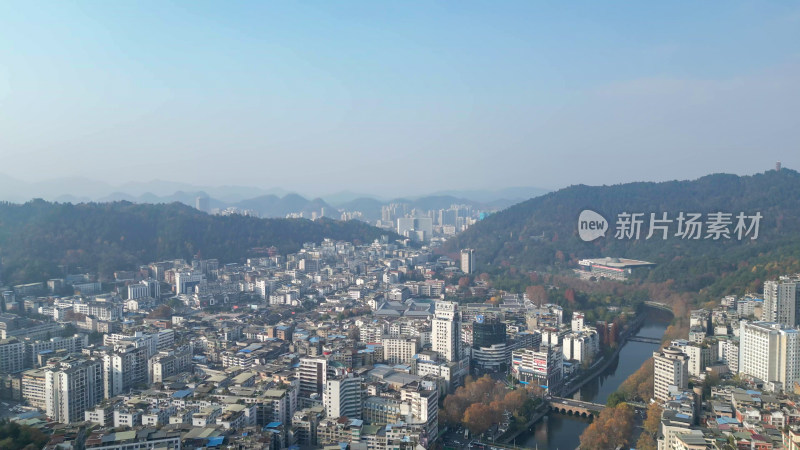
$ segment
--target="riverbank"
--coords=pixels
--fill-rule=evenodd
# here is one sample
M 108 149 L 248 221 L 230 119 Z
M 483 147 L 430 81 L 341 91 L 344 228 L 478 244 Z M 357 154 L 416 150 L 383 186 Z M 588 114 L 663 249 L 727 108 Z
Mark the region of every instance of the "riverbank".
M 652 344 L 627 340 L 631 336 L 638 335 L 650 338 L 659 339 L 663 336 L 669 323 L 669 318 L 664 315 L 656 314 L 643 314 L 644 318 L 636 333 L 634 327 L 630 327 L 630 333 L 626 335 L 625 345 L 619 347 L 619 353 L 610 355 L 607 360 L 598 364 L 593 371 L 593 377 L 582 380 L 580 390 L 570 387 L 572 397 L 586 401 L 604 404 L 608 396 L 613 392 L 650 357 L 657 346 Z M 527 448 L 575 449 L 579 444 L 579 437 L 590 424 L 589 420 L 561 414 L 551 411 L 547 416 L 547 420 L 540 420 L 526 433 L 519 434 L 516 439 L 516 444 Z
M 645 320 L 645 316 L 638 316 L 635 321 L 624 330 L 620 337 L 620 342 L 616 349 L 610 355 L 602 357 L 586 370 L 587 376 L 581 378 L 581 381 L 574 386 L 570 385 L 567 389 L 562 392 L 562 397 L 569 397 L 579 391 L 583 386 L 592 381 L 604 371 L 605 371 L 614 359 L 618 357 L 620 353 L 626 344 L 629 337 L 640 329 Z

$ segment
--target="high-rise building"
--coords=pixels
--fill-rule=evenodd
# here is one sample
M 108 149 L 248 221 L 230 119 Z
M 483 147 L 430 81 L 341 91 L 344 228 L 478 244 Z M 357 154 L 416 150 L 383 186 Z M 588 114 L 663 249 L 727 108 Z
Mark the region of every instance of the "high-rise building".
M 327 382 L 327 372 L 328 362 L 326 358 L 320 357 L 304 357 L 300 359 L 300 364 L 298 368 L 298 377 L 300 381 L 300 386 L 299 391 L 300 395 L 307 397 L 313 394 L 322 394 Z
M 84 420 L 84 412 L 99 403 L 103 400 L 104 389 L 103 378 L 103 368 L 100 360 L 79 358 L 61 361 L 45 370 L 46 412 L 48 417 L 56 422 L 67 423 L 80 421 Z
M 24 366 L 24 362 L 25 348 L 24 344 L 14 337 L 11 338 L 0 340 L 0 372 L 13 373 L 22 370 Z
M 441 358 L 451 362 L 459 360 L 461 355 L 460 350 L 460 324 L 457 313 L 457 304 L 453 302 L 440 301 L 436 303 L 434 317 L 432 321 L 431 341 L 433 350 L 437 352 Z
M 796 327 L 800 322 L 800 289 L 798 289 L 798 280 L 782 277 L 781 280 L 766 281 L 764 284 L 764 299 L 762 311 L 762 321 L 769 322 L 774 322 L 791 327 Z
M 428 437 L 432 440 L 438 435 L 438 406 L 439 394 L 437 384 L 435 381 L 423 379 L 421 382 L 413 382 L 401 388 L 401 400 L 410 404 L 410 415 L 408 423 L 419 426 L 423 426 Z
M 205 196 L 198 196 L 195 201 L 195 205 L 198 210 L 205 212 L 209 212 L 209 197 Z
M 670 388 L 681 390 L 686 390 L 688 387 L 688 363 L 689 357 L 678 348 L 674 347 L 669 347 L 660 350 L 653 353 L 654 363 L 654 398 L 661 401 L 667 401 L 670 397 Z
M 461 249 L 461 270 L 466 274 L 470 274 L 474 273 L 475 269 L 475 249 Z
M 506 324 L 493 318 L 486 318 L 482 315 L 478 315 L 472 325 L 472 337 L 471 342 L 472 352 L 472 361 L 475 366 L 483 370 L 492 370 L 505 371 L 508 367 L 511 357 L 511 350 L 506 341 Z
M 148 382 L 148 347 L 137 347 L 132 344 L 125 344 L 123 345 L 115 345 L 114 349 L 105 354 L 103 360 L 104 382 L 104 392 L 106 399 L 121 394 L 130 390 L 139 385 L 146 385 Z
M 773 383 L 777 389 L 792 389 L 793 381 L 800 381 L 800 335 L 797 330 L 778 323 L 741 321 L 740 325 L 739 346 L 739 373 L 748 375 L 769 383 Z
M 361 378 L 351 374 L 349 374 L 343 377 L 327 380 L 323 398 L 327 417 L 346 417 L 350 419 L 360 419 L 362 410 L 362 401 Z

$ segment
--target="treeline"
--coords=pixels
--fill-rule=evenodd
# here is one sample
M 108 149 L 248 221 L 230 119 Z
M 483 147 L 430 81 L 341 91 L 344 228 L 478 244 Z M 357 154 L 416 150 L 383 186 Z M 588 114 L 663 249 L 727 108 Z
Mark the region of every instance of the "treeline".
M 518 422 L 525 423 L 533 413 L 537 403 L 530 396 L 536 392 L 521 389 L 509 390 L 504 383 L 494 380 L 487 375 L 475 380 L 470 375 L 465 381 L 465 386 L 458 387 L 456 391 L 445 398 L 441 415 L 445 422 L 450 425 L 464 424 L 473 434 L 480 434 L 486 431 L 492 426 L 501 422 L 505 411 L 509 411 Z
M 33 282 L 60 276 L 73 271 L 96 271 L 103 275 L 156 260 L 180 258 L 190 259 L 196 255 L 206 258 L 216 258 L 223 262 L 237 262 L 257 253 L 253 250 L 274 246 L 282 253 L 297 251 L 307 242 L 320 242 L 325 238 L 365 243 L 387 234 L 393 239 L 398 235 L 355 221 L 342 222 L 325 219 L 313 221 L 302 219 L 261 219 L 237 215 L 213 217 L 182 204 L 135 204 L 127 202 L 72 204 L 61 204 L 35 200 L 22 205 L 6 203 L 0 204 L 0 254 L 2 258 L 2 280 L 14 283 Z
M 676 181 L 660 183 L 634 183 L 612 186 L 574 186 L 521 203 L 482 220 L 446 244 L 444 251 L 448 252 L 463 248 L 475 248 L 479 269 L 487 271 L 502 284 L 512 280 L 502 278 L 513 268 L 522 271 L 535 270 L 555 272 L 576 267 L 579 258 L 613 256 L 640 259 L 654 262 L 658 265 L 637 275 L 641 281 L 656 283 L 671 281 L 674 289 L 686 292 L 709 290 L 708 296 L 725 294 L 732 286 L 742 286 L 742 280 L 756 288 L 759 278 L 773 274 L 764 266 L 771 261 L 784 261 L 787 268 L 797 268 L 800 257 L 800 174 L 792 170 L 785 169 L 749 176 L 717 174 L 690 181 Z M 615 214 L 623 212 L 665 213 L 674 220 L 681 211 L 707 214 L 713 212 L 762 214 L 758 239 L 685 240 L 672 236 L 667 239 L 643 239 L 647 232 L 646 223 L 640 240 L 619 240 L 614 238 Z M 609 222 L 610 229 L 606 237 L 590 243 L 582 242 L 577 235 L 577 216 L 586 207 L 602 213 Z M 739 279 L 721 284 L 718 279 L 730 275 Z

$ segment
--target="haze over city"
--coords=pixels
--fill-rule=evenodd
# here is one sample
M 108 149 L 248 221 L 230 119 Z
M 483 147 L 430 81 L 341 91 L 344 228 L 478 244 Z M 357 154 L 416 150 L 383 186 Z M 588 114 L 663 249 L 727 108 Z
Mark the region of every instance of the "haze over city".
M 781 160 L 786 167 L 800 167 L 796 135 L 800 97 L 800 10 L 795 3 L 749 2 L 640 4 L 581 2 L 567 7 L 523 2 L 491 3 L 258 3 L 233 5 L 217 2 L 53 3 L 3 2 L 0 6 L 0 133 L 1 173 L 28 182 L 78 176 L 119 186 L 126 182 L 159 179 L 202 186 L 247 185 L 320 195 L 346 190 L 385 196 L 424 194 L 449 189 L 495 189 L 520 185 L 556 189 L 572 184 L 609 184 L 645 180 L 689 179 L 716 172 L 751 174 Z

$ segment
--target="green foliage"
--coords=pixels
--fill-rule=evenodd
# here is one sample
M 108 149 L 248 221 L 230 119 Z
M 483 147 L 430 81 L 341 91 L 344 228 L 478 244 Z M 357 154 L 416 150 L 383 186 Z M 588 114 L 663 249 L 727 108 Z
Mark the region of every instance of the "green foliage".
M 610 408 L 616 407 L 617 405 L 626 401 L 626 397 L 624 393 L 619 391 L 615 391 L 608 396 L 606 406 Z
M 35 200 L 21 205 L 0 202 L 0 247 L 3 260 L 3 279 L 14 283 L 33 282 L 60 276 L 71 271 L 96 271 L 103 275 L 152 261 L 179 258 L 190 259 L 196 255 L 234 263 L 257 253 L 255 249 L 274 246 L 282 253 L 297 251 L 306 242 L 319 242 L 326 238 L 339 239 L 354 242 L 369 242 L 382 235 L 393 234 L 357 221 L 342 222 L 325 219 L 314 221 L 302 219 L 261 219 L 237 215 L 225 216 L 211 216 L 179 203 L 154 205 L 123 202 L 106 203 L 62 204 Z
M 37 450 L 42 448 L 47 442 L 49 438 L 39 430 L 35 428 L 20 425 L 13 422 L 3 421 L 0 424 L 0 448 L 7 450 Z
M 536 270 L 555 272 L 575 267 L 579 258 L 606 256 L 626 257 L 656 262 L 657 266 L 638 275 L 643 281 L 660 282 L 672 280 L 677 291 L 699 292 L 702 298 L 713 298 L 730 293 L 740 293 L 742 285 L 756 291 L 764 280 L 782 273 L 798 272 L 800 265 L 800 174 L 788 169 L 742 177 L 723 174 L 710 175 L 693 181 L 675 181 L 659 183 L 636 183 L 594 187 L 578 185 L 526 201 L 488 217 L 447 243 L 443 251 L 456 251 L 461 248 L 475 248 L 480 270 L 492 274 L 501 286 L 519 290 L 509 273 Z M 719 211 L 732 213 L 763 214 L 758 240 L 682 240 L 676 237 L 665 240 L 660 239 L 618 240 L 613 238 L 615 214 L 622 212 L 665 213 L 674 220 L 680 211 L 706 213 Z M 605 215 L 611 229 L 606 237 L 587 244 L 577 237 L 577 216 L 586 207 Z M 646 236 L 646 219 L 642 232 Z

